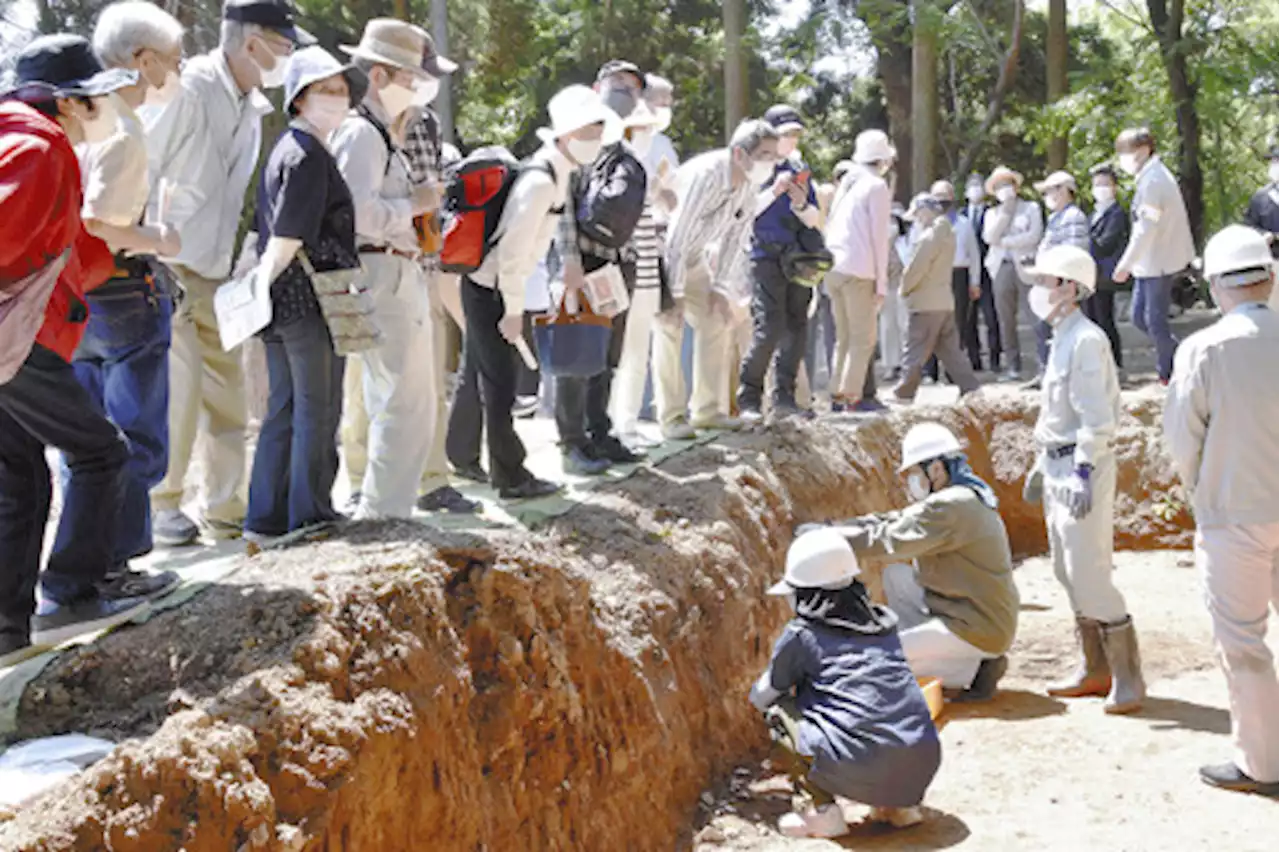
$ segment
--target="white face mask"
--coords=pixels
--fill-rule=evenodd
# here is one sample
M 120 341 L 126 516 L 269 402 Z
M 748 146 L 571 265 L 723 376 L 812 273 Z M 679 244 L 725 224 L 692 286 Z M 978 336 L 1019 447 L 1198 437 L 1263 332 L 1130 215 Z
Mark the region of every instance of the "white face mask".
M 350 100 L 346 96 L 316 93 L 307 95 L 300 111 L 301 116 L 318 130 L 322 136 L 327 136 L 339 127 L 350 110 Z
M 1062 204 L 1061 198 L 1055 194 L 1048 194 L 1044 198 L 1045 207 L 1051 212 L 1055 212 L 1061 208 Z
M 1053 301 L 1050 290 L 1046 287 L 1036 286 L 1030 290 L 1028 297 L 1029 307 L 1038 319 L 1047 322 L 1057 306 Z
M 640 157 L 645 158 L 651 149 L 654 137 L 654 130 L 647 128 L 639 128 L 633 131 L 631 142 L 632 146 Z
M 1107 206 L 1114 202 L 1115 198 L 1115 189 L 1108 185 L 1098 185 L 1093 187 L 1093 192 L 1096 203 L 1100 206 Z
M 917 501 L 921 501 L 928 497 L 931 492 L 928 480 L 923 473 L 917 471 L 909 474 L 907 481 L 907 487 L 908 493 L 912 500 Z
M 658 121 L 656 129 L 660 132 L 664 132 L 670 126 L 672 119 L 672 109 L 669 107 L 659 107 L 654 110 Z
M 1004 185 L 999 188 L 996 193 L 997 199 L 1002 202 L 1008 202 L 1016 198 L 1017 194 L 1016 189 L 1010 185 Z
M 570 156 L 579 166 L 585 166 L 595 161 L 602 147 L 602 139 L 589 139 L 571 138 L 565 143 Z
M 111 96 L 93 98 L 94 112 L 92 117 L 82 122 L 85 142 L 91 144 L 103 142 L 112 136 L 118 128 L 118 113 Z
M 160 87 L 149 87 L 144 96 L 144 104 L 151 107 L 162 107 L 172 102 L 177 96 L 181 89 L 180 76 L 174 71 L 169 69 L 163 83 Z
M 1280 162 L 1272 161 L 1269 166 L 1268 172 L 1270 181 L 1274 183 L 1280 182 Z
M 972 204 L 978 204 L 984 199 L 985 195 L 983 188 L 974 186 L 966 190 L 966 199 Z
M 1118 163 L 1121 170 L 1130 175 L 1135 175 L 1139 169 L 1137 153 L 1126 153 L 1120 155 L 1118 159 Z
M 273 54 L 275 61 L 274 66 L 269 70 L 259 65 L 260 73 L 260 88 L 269 89 L 281 87 L 283 85 L 287 68 L 287 59 Z
M 414 102 L 415 94 L 414 90 L 398 83 L 392 82 L 387 85 L 378 92 L 378 96 L 389 117 L 393 120 L 406 111 Z
M 420 107 L 425 107 L 436 99 L 441 87 L 440 80 L 433 77 L 420 80 L 414 85 L 413 92 L 413 105 Z
M 748 177 L 751 183 L 758 186 L 763 184 L 771 179 L 774 173 L 776 166 L 772 161 L 759 161 L 753 159 L 748 173 Z

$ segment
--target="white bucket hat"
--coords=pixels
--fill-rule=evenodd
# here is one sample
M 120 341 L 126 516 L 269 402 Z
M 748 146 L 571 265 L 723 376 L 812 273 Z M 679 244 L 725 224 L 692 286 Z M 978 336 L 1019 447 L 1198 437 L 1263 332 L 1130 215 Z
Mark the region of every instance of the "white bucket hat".
M 898 153 L 883 130 L 866 130 L 857 136 L 855 141 L 854 162 L 861 164 L 894 160 Z
M 367 77 L 363 72 L 350 65 L 343 65 L 325 49 L 317 45 L 298 49 L 289 57 L 284 84 L 284 105 L 287 109 L 307 86 L 322 80 L 340 75 L 346 78 L 350 92 L 350 101 L 353 106 L 362 101 L 368 85 Z
M 376 18 L 368 21 L 358 46 L 343 45 L 338 48 L 347 55 L 409 71 L 421 78 L 431 76 L 422 68 L 425 46 L 421 29 L 405 22 L 390 18 Z
M 547 108 L 551 126 L 539 128 L 536 132 L 537 137 L 544 142 L 551 142 L 590 125 L 601 123 L 605 125 L 605 140 L 622 138 L 621 120 L 615 112 L 603 103 L 597 92 L 585 85 L 571 85 L 561 90 L 550 99 Z
M 768 589 L 768 594 L 779 596 L 787 595 L 799 588 L 814 588 L 835 589 L 844 588 L 861 573 L 856 557 L 844 536 L 834 529 L 826 528 L 807 532 L 793 541 L 787 553 L 784 579 Z

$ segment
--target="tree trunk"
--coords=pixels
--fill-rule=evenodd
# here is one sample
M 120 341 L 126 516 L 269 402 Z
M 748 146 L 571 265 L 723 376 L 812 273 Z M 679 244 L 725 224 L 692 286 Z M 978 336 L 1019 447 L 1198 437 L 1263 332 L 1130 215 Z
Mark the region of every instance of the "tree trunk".
M 937 29 L 930 0 L 912 0 L 913 39 L 912 43 L 911 114 L 912 137 L 914 142 L 910 187 L 912 193 L 925 192 L 938 176 L 936 165 L 939 107 L 937 69 Z
M 729 139 L 746 114 L 746 95 L 745 64 L 742 46 L 742 39 L 745 23 L 745 13 L 744 0 L 723 0 L 723 21 L 725 40 L 725 139 Z
M 1014 0 L 1012 29 L 1009 46 L 1003 60 L 997 80 L 989 101 L 987 111 L 981 124 L 960 159 L 959 166 L 956 171 L 959 176 L 967 175 L 984 144 L 989 141 L 988 137 L 992 128 L 1002 112 L 1004 99 L 1012 84 L 1016 75 L 1025 18 L 1025 7 L 1024 0 Z
M 446 75 L 441 81 L 440 90 L 434 105 L 440 120 L 440 137 L 442 142 L 452 142 L 454 137 L 454 121 L 451 86 L 452 82 L 452 75 Z M 438 55 L 449 57 L 448 21 L 446 0 L 431 0 L 432 33 Z
M 1187 210 L 1193 235 L 1197 246 L 1203 245 L 1204 232 L 1204 180 L 1200 162 L 1201 133 L 1196 101 L 1196 87 L 1189 75 L 1182 35 L 1182 26 L 1185 9 L 1185 0 L 1146 0 L 1152 24 L 1160 42 L 1163 60 L 1169 80 L 1171 98 L 1174 102 L 1180 145 L 1180 169 L 1179 184 Z
M 860 11 L 869 29 L 878 57 L 877 72 L 883 93 L 889 123 L 888 132 L 898 152 L 897 172 L 904 177 L 897 182 L 897 198 L 905 204 L 909 199 L 909 180 L 914 160 L 914 143 L 911 126 L 912 104 L 912 35 L 909 17 L 905 13 L 905 4 L 896 0 L 881 0 L 875 4 L 863 0 Z
M 1068 54 L 1067 0 L 1049 0 L 1048 8 L 1047 59 L 1047 103 L 1051 105 L 1068 94 L 1067 62 Z M 1068 138 L 1064 135 L 1052 139 L 1047 150 L 1048 170 L 1053 171 L 1064 169 L 1067 165 L 1068 151 Z

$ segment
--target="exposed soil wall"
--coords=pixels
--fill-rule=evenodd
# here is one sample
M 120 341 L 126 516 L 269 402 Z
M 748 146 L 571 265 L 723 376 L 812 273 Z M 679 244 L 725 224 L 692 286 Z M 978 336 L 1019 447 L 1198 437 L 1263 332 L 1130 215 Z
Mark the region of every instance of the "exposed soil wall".
M 232 579 L 178 610 L 64 657 L 29 687 L 20 711 L 22 737 L 80 729 L 135 739 L 0 829 L 0 848 L 54 850 L 501 850 L 670 849 L 682 842 L 704 784 L 761 743 L 763 733 L 744 696 L 787 612 L 764 600 L 796 523 L 891 508 L 905 499 L 895 472 L 899 438 L 911 420 L 895 416 L 848 428 L 814 425 L 783 426 L 698 448 L 619 483 L 540 531 L 479 537 L 433 533 L 413 524 L 358 526 L 349 538 L 255 559 Z M 934 415 L 964 434 L 976 469 L 996 485 L 1015 549 L 1026 554 L 1043 548 L 1042 523 L 1019 497 L 1034 414 L 1016 401 L 995 399 Z M 1172 478 L 1158 452 L 1152 411 L 1144 410 L 1121 431 L 1117 543 L 1126 548 L 1185 543 L 1190 518 L 1173 510 L 1156 519 L 1149 508 L 1165 499 Z

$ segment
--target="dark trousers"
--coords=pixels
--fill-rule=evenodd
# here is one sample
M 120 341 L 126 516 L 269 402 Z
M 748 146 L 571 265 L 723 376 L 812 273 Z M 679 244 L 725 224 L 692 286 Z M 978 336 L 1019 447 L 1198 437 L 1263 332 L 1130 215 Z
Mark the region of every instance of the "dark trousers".
M 1097 291 L 1083 301 L 1082 306 L 1085 315 L 1103 330 L 1109 340 L 1117 368 L 1123 367 L 1122 345 L 1115 317 L 1115 294 L 1114 287 L 1100 281 Z
M 332 504 L 332 490 L 339 466 L 337 436 L 341 421 L 345 359 L 335 354 L 329 332 L 322 315 L 310 314 L 282 326 L 270 325 L 261 335 L 265 345 L 269 387 L 268 406 L 253 460 L 245 529 L 259 534 L 275 536 L 339 517 Z
M 46 446 L 62 451 L 69 473 L 56 540 L 42 581 L 45 596 L 61 604 L 93 596 L 95 583 L 106 576 L 116 552 L 117 516 L 120 505 L 122 475 L 130 454 L 126 438 L 109 422 L 77 379 L 70 365 L 55 353 L 37 343 L 16 375 L 0 388 L 0 632 L 27 637 L 35 600 L 43 538 L 52 500 L 52 482 L 45 456 Z
M 991 370 L 996 371 L 1000 368 L 1002 352 L 999 321 L 994 298 L 991 277 L 984 268 L 981 275 L 981 296 L 975 307 L 970 310 L 967 317 L 967 328 L 963 340 L 966 346 L 973 346 L 969 352 L 971 364 L 977 371 L 981 369 L 979 322 L 980 315 L 985 323 L 989 364 Z
M 517 486 L 530 479 L 532 475 L 524 469 L 525 448 L 515 429 L 512 411 L 515 400 L 519 371 L 519 356 L 515 348 L 501 335 L 498 326 L 505 313 L 503 297 L 496 288 L 482 287 L 464 275 L 460 291 L 467 325 L 464 339 L 465 359 L 472 362 L 477 373 L 484 416 L 483 421 L 489 455 L 491 484 L 499 489 Z M 471 428 L 478 431 L 483 427 L 478 419 Z
M 751 305 L 753 328 L 752 342 L 740 369 L 738 398 L 739 408 L 757 411 L 762 405 L 765 381 L 770 362 L 774 362 L 775 374 L 774 405 L 794 407 L 797 372 L 805 353 L 808 327 L 808 307 L 813 294 L 812 288 L 793 283 L 785 276 L 777 257 L 752 259 L 753 295 Z
M 90 313 L 84 336 L 71 364 L 76 377 L 99 409 L 123 432 L 129 446 L 129 458 L 125 467 L 117 525 L 116 552 L 111 556 L 116 567 L 153 550 L 150 490 L 164 478 L 168 465 L 169 357 L 173 303 L 169 294 L 147 279 L 116 279 L 87 295 Z M 59 468 L 64 490 L 69 476 L 65 461 Z
M 577 448 L 582 449 L 609 436 L 612 430 L 612 423 L 608 411 L 614 373 L 620 361 L 626 329 L 626 311 L 613 318 L 608 353 L 607 368 L 591 378 L 555 377 L 554 411 L 562 449 Z

